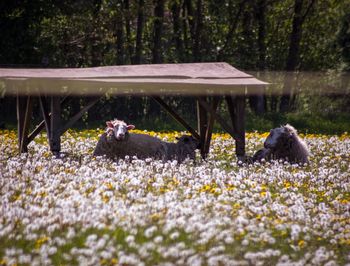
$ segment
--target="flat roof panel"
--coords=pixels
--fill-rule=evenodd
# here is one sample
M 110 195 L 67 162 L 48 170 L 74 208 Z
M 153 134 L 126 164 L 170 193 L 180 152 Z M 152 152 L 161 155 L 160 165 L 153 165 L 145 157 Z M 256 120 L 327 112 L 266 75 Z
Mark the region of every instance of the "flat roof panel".
M 236 69 L 226 63 L 192 63 L 190 64 L 169 64 L 147 65 L 117 66 L 90 68 L 58 69 L 0 69 L 0 92 L 3 91 L 8 95 L 21 94 L 34 95 L 40 92 L 50 95 L 64 94 L 68 93 L 76 95 L 90 95 L 106 93 L 117 95 L 163 95 L 167 94 L 172 95 L 195 95 L 230 94 L 245 93 L 241 90 L 247 86 L 261 90 L 267 83 L 259 80 L 250 75 Z
M 24 78 L 16 79 L 7 79 L 7 94 L 26 94 L 35 95 L 41 93 L 52 95 L 69 93 L 73 95 L 93 95 L 107 93 L 115 95 L 182 95 L 203 95 L 242 94 L 246 86 L 255 87 L 260 91 L 267 83 L 261 81 L 254 78 L 232 79 L 144 79 L 55 79 L 34 78 L 28 79 Z
M 153 77 L 180 78 L 247 78 L 252 76 L 233 67 L 226 63 L 220 62 L 216 63 L 196 63 L 174 64 L 158 64 L 136 65 L 107 66 L 87 68 L 53 68 L 31 69 L 0 68 L 0 77 L 8 78 L 13 77 L 38 78 L 121 78 L 149 78 Z

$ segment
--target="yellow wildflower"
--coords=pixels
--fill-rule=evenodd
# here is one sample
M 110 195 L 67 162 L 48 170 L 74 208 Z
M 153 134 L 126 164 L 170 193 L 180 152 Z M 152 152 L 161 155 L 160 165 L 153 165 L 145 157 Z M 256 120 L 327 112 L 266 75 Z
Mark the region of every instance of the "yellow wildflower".
M 44 236 L 40 238 L 36 241 L 35 246 L 36 249 L 40 249 L 43 244 L 47 242 L 48 242 L 49 238 L 46 236 Z
M 298 245 L 301 249 L 302 248 L 305 246 L 305 241 L 304 240 L 300 240 L 298 243 Z

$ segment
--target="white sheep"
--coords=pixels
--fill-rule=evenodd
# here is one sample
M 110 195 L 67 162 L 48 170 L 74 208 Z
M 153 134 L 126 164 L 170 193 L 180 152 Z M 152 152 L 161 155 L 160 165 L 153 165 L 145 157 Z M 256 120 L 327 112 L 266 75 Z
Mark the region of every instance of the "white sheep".
M 192 137 L 185 135 L 179 138 L 177 143 L 172 143 L 166 142 L 154 137 L 144 134 L 129 134 L 128 138 L 123 141 L 118 141 L 114 138 L 109 138 L 106 132 L 101 135 L 93 154 L 95 156 L 102 156 L 104 155 L 108 158 L 112 159 L 125 158 L 125 156 L 135 156 L 140 159 L 152 158 L 154 159 L 166 161 L 171 160 L 176 160 L 180 163 L 187 158 L 194 160 L 195 158 L 195 150 L 198 148 L 199 142 Z
M 128 135 L 128 130 L 131 130 L 135 128 L 135 126 L 133 125 L 127 125 L 124 121 L 116 119 L 115 120 L 107 121 L 106 124 L 107 126 L 106 130 L 107 136 L 109 138 L 114 138 L 119 141 L 127 139 Z
M 269 135 L 266 139 L 264 143 L 264 148 L 260 150 L 255 153 L 252 159 L 254 161 L 259 161 L 263 159 L 267 160 L 276 159 L 283 159 L 288 161 L 292 163 L 309 163 L 308 157 L 310 154 L 307 146 L 303 140 L 299 137 L 295 128 L 288 124 L 271 130 Z

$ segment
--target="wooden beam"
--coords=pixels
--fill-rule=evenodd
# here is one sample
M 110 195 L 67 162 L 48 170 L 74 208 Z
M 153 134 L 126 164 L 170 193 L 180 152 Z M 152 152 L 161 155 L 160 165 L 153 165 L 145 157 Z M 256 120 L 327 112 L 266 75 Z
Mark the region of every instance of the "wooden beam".
M 225 96 L 225 98 L 227 105 L 228 111 L 230 116 L 231 124 L 233 128 L 233 130 L 237 135 L 237 132 L 235 126 L 235 104 L 232 96 Z
M 210 105 L 204 101 L 200 100 L 199 102 L 208 112 L 213 114 L 214 117 L 217 121 L 222 127 L 225 131 L 229 133 L 232 137 L 236 139 L 238 136 L 232 128 L 232 127 L 227 124 L 225 120 L 220 115 L 213 111 Z
M 24 126 L 26 107 L 27 101 L 26 96 L 21 96 L 17 95 L 16 105 L 17 111 L 17 120 L 18 126 L 17 124 L 18 132 L 18 141 L 19 153 L 23 152 L 22 151 L 22 143 L 24 132 Z
M 170 114 L 176 121 L 186 128 L 186 130 L 190 132 L 193 137 L 199 140 L 200 139 L 200 135 L 183 119 L 168 105 L 159 97 L 157 96 L 152 96 L 153 99 Z
M 244 160 L 245 152 L 245 96 L 243 95 L 238 95 L 234 96 L 226 96 L 226 100 L 232 123 L 235 132 L 236 138 L 235 136 L 236 144 L 236 154 L 238 158 Z
M 60 131 L 60 135 L 63 135 L 76 121 L 80 119 L 85 112 L 86 112 L 99 101 L 101 97 L 95 97 L 84 107 L 75 115 L 62 127 Z
M 197 97 L 197 130 L 200 136 L 200 145 L 201 155 L 204 160 L 208 154 L 205 151 L 206 134 L 207 130 L 208 122 L 207 112 L 206 111 L 200 103 L 200 101 L 205 101 L 206 97 Z
M 29 143 L 42 131 L 45 126 L 45 122 L 44 120 L 40 122 L 37 126 L 30 134 L 28 137 L 28 143 Z M 67 95 L 62 99 L 61 104 L 62 106 L 68 99 L 69 95 Z M 51 113 L 48 114 L 49 118 L 51 118 Z M 48 139 L 49 137 L 49 132 L 48 134 Z
M 28 147 L 27 149 L 29 143 L 28 138 L 28 134 L 31 120 L 32 112 L 32 98 L 31 96 L 27 96 L 26 108 L 24 117 L 23 126 L 22 139 L 20 142 L 20 151 L 22 152 L 26 152 L 28 151 Z
M 49 112 L 47 108 L 47 104 L 45 99 L 44 97 L 40 95 L 38 98 L 39 98 L 40 108 L 42 113 L 43 119 L 44 117 L 44 122 L 47 134 L 47 137 L 49 141 L 50 139 L 51 132 L 50 129 L 50 116 Z
M 212 134 L 215 118 L 215 114 L 220 101 L 220 98 L 218 97 L 213 97 L 213 99 L 211 105 L 212 112 L 209 113 L 210 116 L 209 117 L 208 124 L 205 136 L 204 149 L 204 153 L 207 155 L 209 153 L 210 145 Z
M 50 148 L 53 154 L 57 157 L 61 156 L 60 155 L 61 146 L 60 137 L 61 127 L 60 129 L 61 121 L 61 108 L 60 97 L 58 96 L 51 96 L 51 101 L 50 105 L 51 109 L 50 132 L 51 132 L 50 137 Z
M 17 96 L 17 110 L 18 130 L 18 134 L 19 152 L 21 153 L 26 152 L 29 150 L 27 148 L 29 143 L 28 138 L 28 134 L 30 123 L 32 112 L 32 100 L 30 96 Z

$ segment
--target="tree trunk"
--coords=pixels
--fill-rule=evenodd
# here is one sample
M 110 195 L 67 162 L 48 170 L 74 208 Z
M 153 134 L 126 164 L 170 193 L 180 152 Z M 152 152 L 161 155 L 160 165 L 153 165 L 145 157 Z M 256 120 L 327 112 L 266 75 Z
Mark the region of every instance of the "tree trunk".
M 153 46 L 153 52 L 152 50 L 153 58 L 152 63 L 162 63 L 163 59 L 162 52 L 162 37 L 163 29 L 164 9 L 164 0 L 156 0 L 156 5 L 154 11 L 154 25 Z
M 259 70 L 265 70 L 266 66 L 266 47 L 265 43 L 266 37 L 266 0 L 258 0 L 256 7 L 256 16 L 258 24 L 258 50 L 259 54 L 258 65 Z M 257 114 L 261 114 L 265 113 L 266 109 L 266 97 L 264 91 L 261 93 L 249 96 L 249 103 L 252 110 Z M 276 97 L 275 95 L 270 97 Z
M 257 10 L 258 30 L 258 43 L 259 59 L 258 64 L 259 70 L 265 70 L 266 66 L 266 43 L 265 45 L 266 37 L 266 0 L 259 0 L 257 4 Z
M 202 0 L 197 0 L 196 8 L 196 12 L 195 31 L 193 47 L 193 53 L 194 61 L 197 62 L 201 61 L 201 37 L 203 25 L 202 13 Z
M 187 13 L 187 19 L 189 26 L 192 40 L 194 39 L 195 31 L 195 24 L 193 19 L 194 17 L 194 13 L 191 0 L 185 0 L 184 3 L 184 8 L 186 9 Z
M 91 43 L 91 62 L 92 66 L 97 66 L 101 65 L 101 62 L 102 58 L 100 46 L 99 44 L 101 39 L 98 34 L 97 26 L 100 23 L 99 14 L 101 7 L 102 1 L 100 0 L 94 0 L 93 2 L 94 8 L 93 6 L 92 23 L 92 28 L 93 26 L 92 32 L 92 36 L 90 41 Z
M 133 61 L 131 60 L 133 53 L 133 47 L 131 38 L 130 19 L 130 5 L 129 0 L 124 0 L 124 7 L 125 21 L 125 25 L 127 46 L 127 56 L 126 61 L 127 63 L 131 63 Z
M 133 62 L 135 64 L 140 64 L 141 62 L 141 56 L 143 47 L 142 42 L 143 31 L 144 25 L 144 0 L 139 0 L 138 3 L 138 11 L 137 26 L 136 41 L 135 52 L 135 56 Z
M 190 46 L 193 47 L 190 44 L 191 40 L 188 33 L 190 33 L 191 38 L 192 36 L 192 24 L 191 22 L 193 21 L 192 14 L 193 16 L 191 1 L 189 0 L 184 0 L 184 2 L 182 6 L 182 17 L 184 18 L 182 24 L 183 39 L 184 45 L 184 49 L 185 62 L 189 62 L 193 60 L 191 60 L 191 56 L 189 52 L 191 50 Z
M 289 49 L 285 70 L 287 71 L 284 83 L 283 94 L 281 98 L 280 107 L 280 112 L 288 112 L 291 108 L 290 103 L 293 90 L 292 82 L 293 80 L 291 73 L 288 73 L 296 70 L 299 63 L 300 42 L 302 37 L 302 30 L 303 18 L 302 14 L 303 2 L 305 0 L 295 0 L 294 5 L 294 13 L 292 27 L 292 31 L 290 36 Z
M 123 20 L 123 15 L 122 8 L 120 8 L 117 13 L 116 23 L 117 29 L 116 28 L 117 46 L 117 64 L 119 65 L 123 65 L 125 61 L 124 60 L 124 55 L 125 57 L 124 50 L 124 32 L 123 27 L 124 29 Z
M 154 27 L 153 44 L 153 48 L 152 52 L 153 56 L 152 63 L 157 64 L 162 63 L 163 61 L 162 50 L 162 40 L 163 26 L 164 12 L 164 8 L 165 0 L 156 0 L 154 11 Z M 161 110 L 159 105 L 153 101 L 150 101 L 150 108 L 149 112 L 151 116 L 158 115 L 159 115 Z
M 176 1 L 173 1 L 171 5 L 171 9 L 173 17 L 173 24 L 174 40 L 177 53 L 177 59 L 181 62 L 183 62 L 185 58 L 184 57 L 184 51 L 183 42 L 181 36 L 181 31 L 180 14 L 181 8 L 180 4 Z

